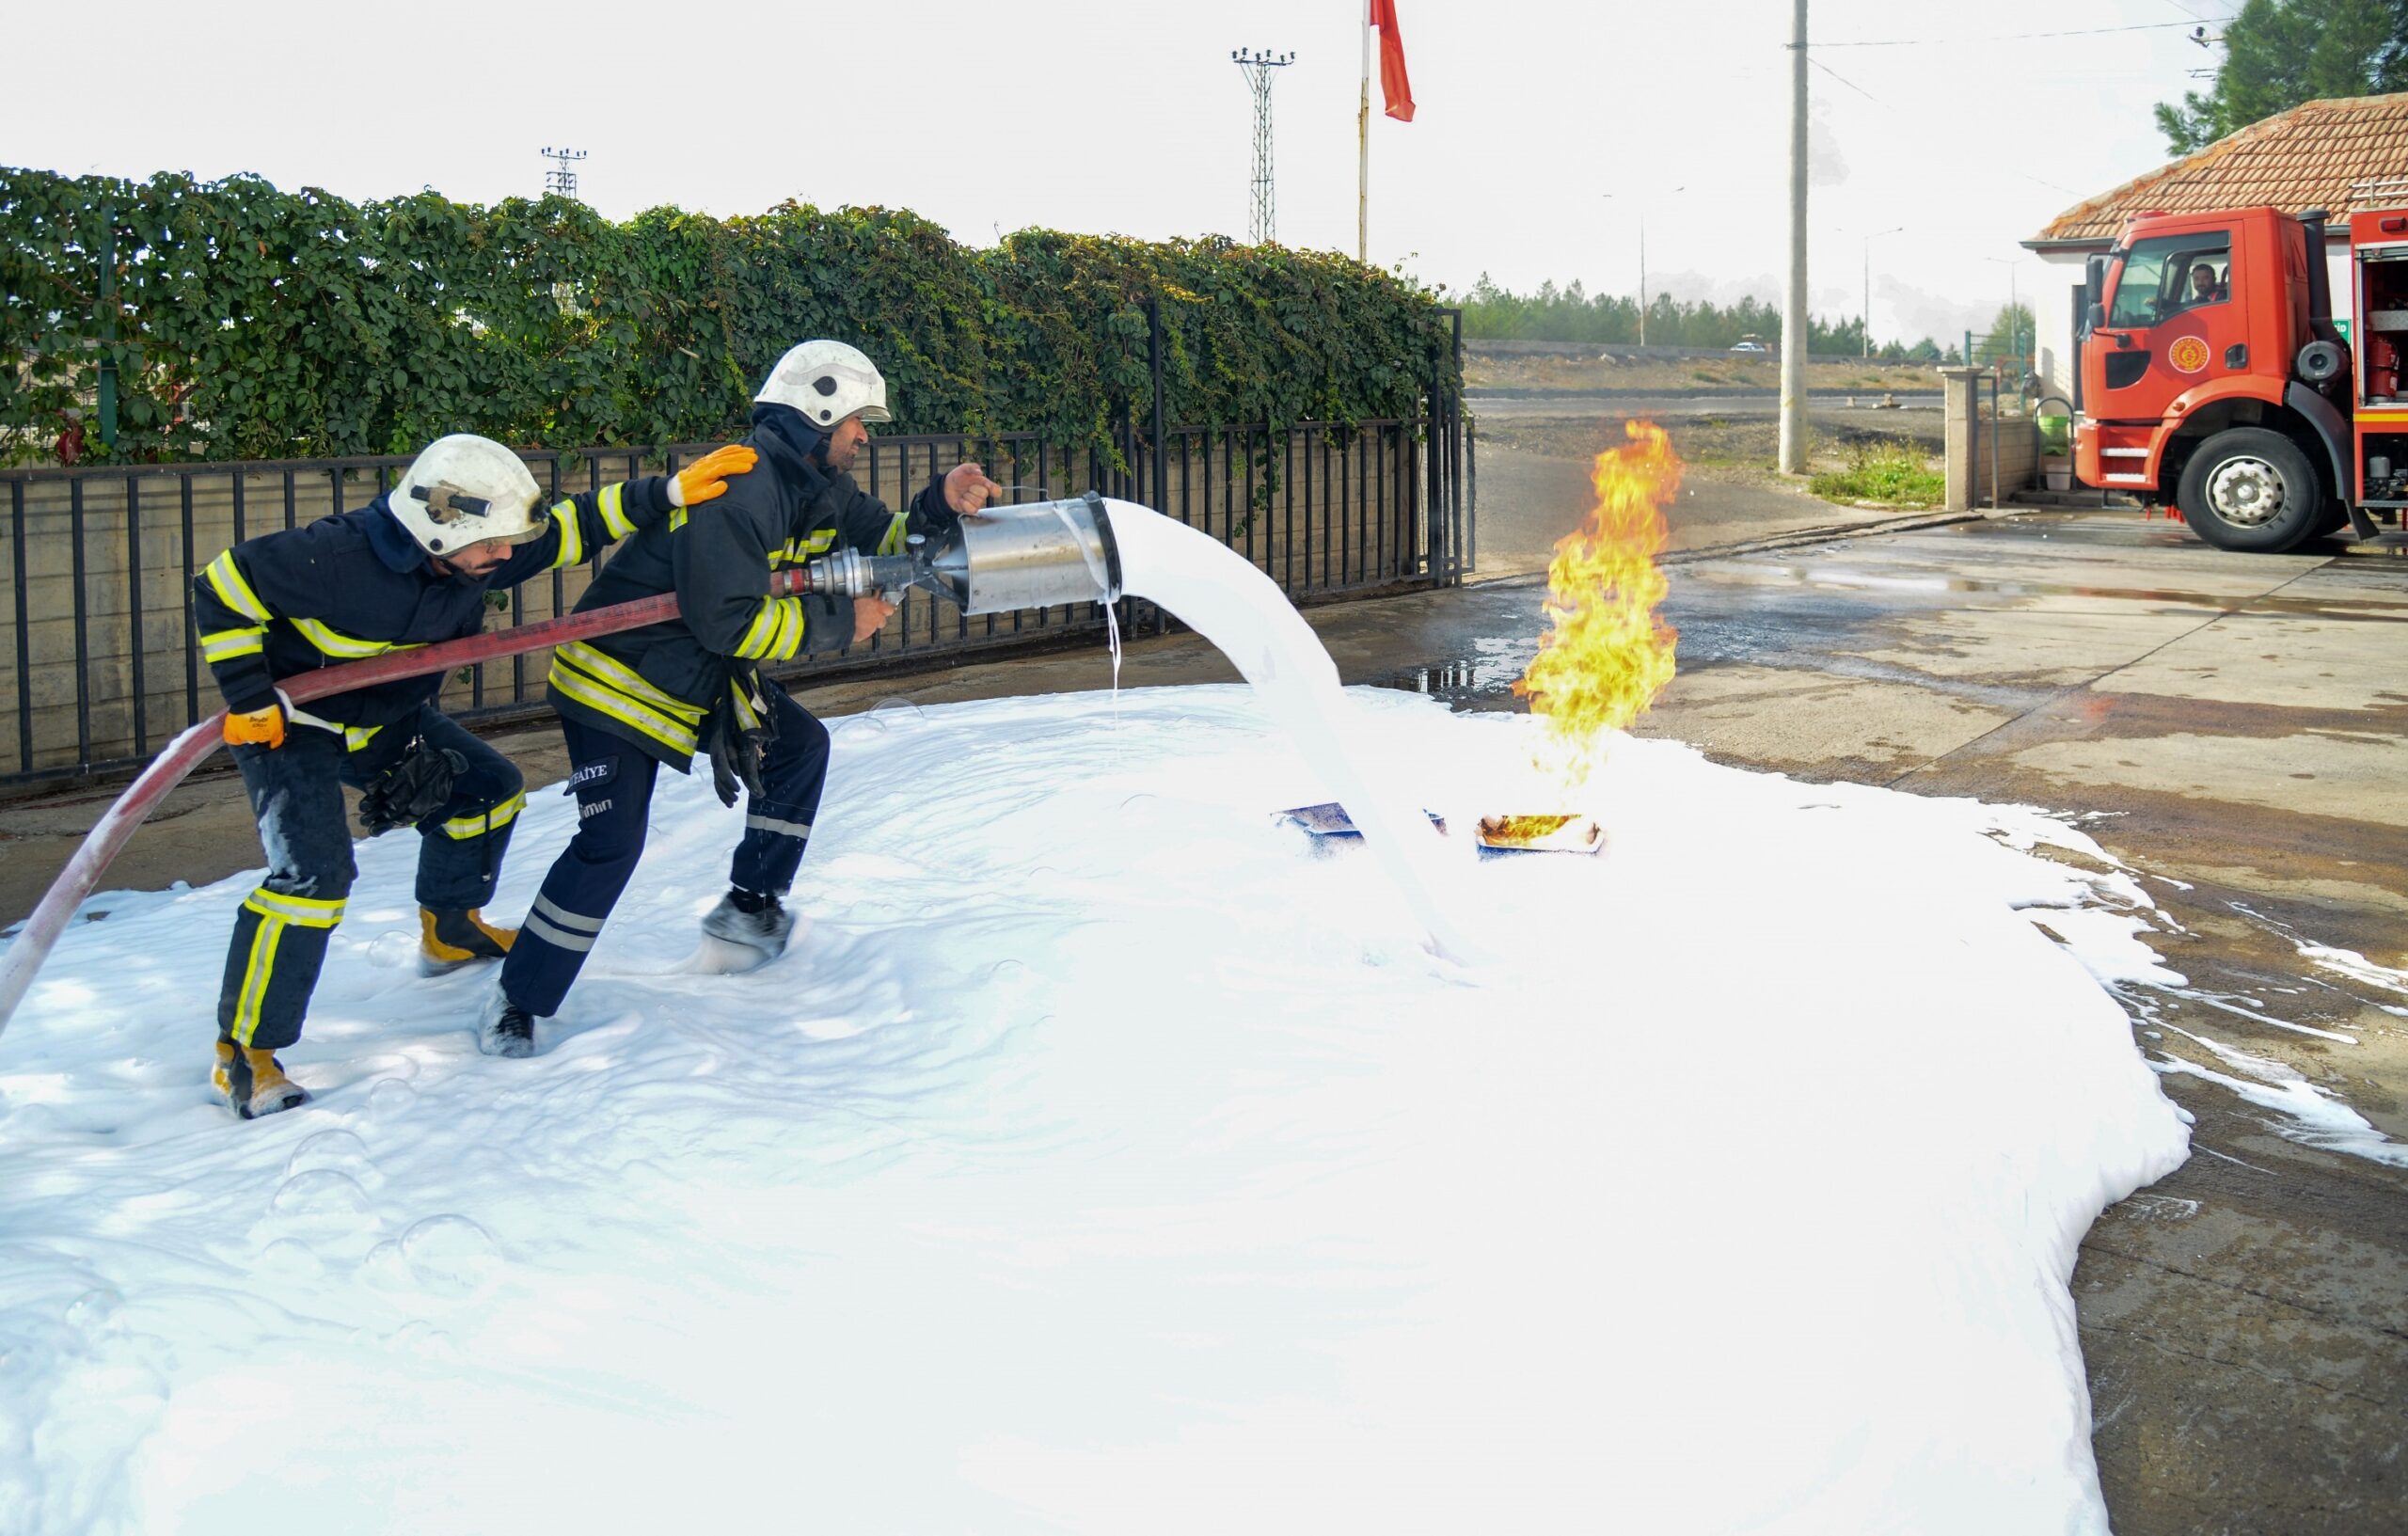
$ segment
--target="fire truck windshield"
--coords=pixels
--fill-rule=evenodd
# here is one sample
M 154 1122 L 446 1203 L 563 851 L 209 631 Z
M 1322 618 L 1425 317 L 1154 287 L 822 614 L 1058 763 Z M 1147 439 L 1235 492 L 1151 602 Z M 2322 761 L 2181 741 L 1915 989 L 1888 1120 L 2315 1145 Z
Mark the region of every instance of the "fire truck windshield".
M 2118 328 L 2147 328 L 2178 312 L 2227 299 L 2231 292 L 2230 240 L 2227 232 L 2202 232 L 2135 241 L 2124 259 L 2108 324 Z

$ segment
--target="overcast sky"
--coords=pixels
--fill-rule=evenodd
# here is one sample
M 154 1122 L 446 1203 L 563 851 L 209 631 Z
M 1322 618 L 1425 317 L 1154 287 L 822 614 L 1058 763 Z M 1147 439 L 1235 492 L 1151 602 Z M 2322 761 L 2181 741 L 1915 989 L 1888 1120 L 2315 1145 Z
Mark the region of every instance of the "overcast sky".
M 430 187 L 470 201 L 541 191 L 547 144 L 584 148 L 581 196 L 611 217 L 664 203 L 734 215 L 785 199 L 911 207 L 976 245 L 1027 225 L 1148 237 L 1247 232 L 1251 105 L 1232 48 L 1293 51 L 1275 88 L 1279 238 L 1297 246 L 1354 250 L 1360 0 L 1219 0 L 1207 6 L 1065 0 L 667 7 L 602 0 L 538 8 L 499 0 L 359 8 L 277 0 L 119 0 L 102 35 L 79 7 L 13 7 L 0 119 L 0 164 L 138 177 L 171 168 L 214 178 L 241 170 L 358 199 Z M 1779 296 L 1785 229 L 1788 4 L 1783 0 L 1397 0 L 1419 115 L 1405 123 L 1374 117 L 1370 256 L 1459 291 L 1486 272 L 1510 288 L 1578 278 L 1593 290 L 1636 291 L 1639 210 L 1646 206 L 1649 288 L 1687 297 Z M 1877 339 L 1985 328 L 2017 274 L 2026 292 L 2043 269 L 2016 245 L 2059 211 L 2164 160 L 2149 104 L 2177 97 L 2215 56 L 2185 33 L 2235 8 L 2212 0 L 1815 1 L 1813 305 L 1833 317 L 1859 311 L 1865 232 L 1908 227 L 1873 243 L 1872 315 Z M 2006 41 L 2004 34 L 2130 29 Z

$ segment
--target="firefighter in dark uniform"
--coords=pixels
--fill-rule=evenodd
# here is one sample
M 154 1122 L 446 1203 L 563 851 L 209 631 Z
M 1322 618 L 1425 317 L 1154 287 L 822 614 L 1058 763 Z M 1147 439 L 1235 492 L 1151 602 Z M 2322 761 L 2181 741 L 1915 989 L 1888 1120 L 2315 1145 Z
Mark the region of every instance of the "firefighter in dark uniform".
M 814 340 L 789 350 L 757 394 L 749 443 L 760 454 L 755 468 L 727 480 L 727 495 L 705 519 L 673 515 L 631 540 L 579 602 L 580 609 L 675 592 L 680 619 L 557 649 L 547 682 L 573 767 L 566 788 L 579 800 L 578 829 L 544 880 L 479 1022 L 479 1045 L 490 1054 L 531 1055 L 534 1020 L 556 1013 L 638 863 L 659 768 L 687 772 L 698 750 L 708 749 L 721 799 L 733 806 L 739 786 L 750 794 L 727 894 L 702 923 L 706 938 L 725 947 L 719 970 L 748 969 L 784 953 L 795 922 L 783 904 L 804 853 L 828 768 L 829 735 L 818 720 L 759 673 L 759 668 L 866 641 L 895 610 L 881 596 L 769 596 L 770 574 L 844 545 L 863 554 L 897 554 L 911 535 L 935 536 L 1001 489 L 972 463 L 933 478 L 902 515 L 861 491 L 848 472 L 873 423 L 890 420 L 883 380 L 866 356 L 844 342 Z
M 722 476 L 752 465 L 752 450 L 721 449 L 677 477 L 639 479 L 570 498 L 545 513 L 535 481 L 516 453 L 489 439 L 459 434 L 437 440 L 416 458 L 394 489 L 363 508 L 246 541 L 218 555 L 191 584 L 200 647 L 229 705 L 223 732 L 246 783 L 268 859 L 267 877 L 239 911 L 219 999 L 214 1086 L 244 1119 L 293 1107 L 309 1096 L 286 1077 L 273 1053 L 294 1042 L 356 872 L 341 785 L 365 790 L 361 815 L 374 831 L 414 824 L 422 837 L 416 892 L 421 907 L 421 964 L 432 973 L 504 955 L 515 935 L 482 917 L 524 798 L 517 768 L 434 707 L 441 673 L 372 686 L 294 706 L 274 687 L 277 677 L 477 634 L 486 611 L 486 594 L 575 563 L 686 505 L 720 495 Z

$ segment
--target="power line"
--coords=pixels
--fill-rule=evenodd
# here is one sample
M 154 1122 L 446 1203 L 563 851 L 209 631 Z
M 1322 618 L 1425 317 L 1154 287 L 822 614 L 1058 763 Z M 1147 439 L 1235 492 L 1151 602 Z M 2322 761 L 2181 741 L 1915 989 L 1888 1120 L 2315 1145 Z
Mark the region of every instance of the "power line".
M 1897 112 L 1901 110 L 1871 93 L 1814 57 L 1810 53 L 1807 56 L 1808 63 L 1886 112 Z M 2020 169 L 2014 169 L 2010 173 L 2042 187 L 2070 198 L 2080 198 L 2081 194 Z
M 2187 28 L 2202 23 L 2223 24 L 2235 19 L 2230 16 L 2217 17 L 2194 17 L 2193 21 L 2131 24 L 2108 27 L 2033 32 L 1970 38 L 1934 38 L 1824 41 L 1814 44 L 1815 48 L 1858 48 L 1939 45 L 1942 46 L 2075 37 L 2083 37 L 2152 30 Z

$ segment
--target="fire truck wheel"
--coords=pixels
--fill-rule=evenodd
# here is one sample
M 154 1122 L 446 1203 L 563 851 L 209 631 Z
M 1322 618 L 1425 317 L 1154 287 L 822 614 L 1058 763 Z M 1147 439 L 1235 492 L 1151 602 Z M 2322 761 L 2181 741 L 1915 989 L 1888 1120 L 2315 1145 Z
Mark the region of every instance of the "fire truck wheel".
M 2194 453 L 2179 480 L 2177 501 L 2191 528 L 2211 546 L 2240 552 L 2281 552 L 2315 536 L 2323 522 L 2322 489 L 2306 457 L 2286 435 L 2260 428 L 2234 428 L 2210 438 Z

